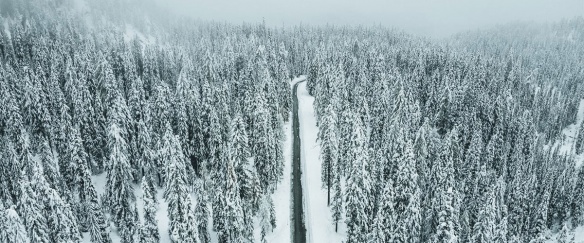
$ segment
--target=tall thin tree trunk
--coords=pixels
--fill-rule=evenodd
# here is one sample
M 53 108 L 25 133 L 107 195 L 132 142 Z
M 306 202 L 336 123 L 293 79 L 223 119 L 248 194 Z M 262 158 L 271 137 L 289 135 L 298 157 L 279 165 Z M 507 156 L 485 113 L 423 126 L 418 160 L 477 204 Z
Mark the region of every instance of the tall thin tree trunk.
M 326 163 L 328 163 L 327 170 L 327 185 L 328 189 L 327 194 L 327 206 L 330 206 L 330 200 L 331 182 L 331 165 L 330 160 Z

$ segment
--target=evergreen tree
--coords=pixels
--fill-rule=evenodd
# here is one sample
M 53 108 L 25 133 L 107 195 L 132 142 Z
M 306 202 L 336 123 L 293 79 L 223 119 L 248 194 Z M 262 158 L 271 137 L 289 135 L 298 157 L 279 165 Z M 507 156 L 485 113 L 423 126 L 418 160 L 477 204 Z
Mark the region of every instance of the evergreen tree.
M 79 168 L 81 175 L 80 175 L 78 184 L 79 190 L 80 211 L 79 220 L 80 225 L 83 224 L 83 228 L 89 231 L 93 242 L 103 242 L 107 243 L 111 242 L 109 234 L 109 223 L 106 219 L 95 189 L 91 180 L 89 168 L 84 164 L 80 164 Z
M 353 141 L 351 135 L 352 137 L 354 118 L 350 106 L 349 101 L 342 98 L 339 110 L 341 111 L 339 115 L 338 121 L 339 145 L 339 166 L 342 172 L 342 176 L 347 176 L 351 167 L 352 160 L 354 159 L 354 155 L 352 154 L 351 141 Z
M 330 205 L 330 197 L 336 170 L 334 169 L 337 165 L 338 155 L 338 142 L 336 134 L 336 115 L 332 104 L 328 104 L 325 110 L 323 121 L 320 126 L 319 134 L 319 138 L 321 145 L 321 153 L 322 163 L 321 178 L 323 187 L 327 187 L 327 204 Z
M 261 241 L 265 243 L 267 242 L 266 237 L 267 234 L 272 231 L 275 226 L 274 224 L 275 216 L 273 212 L 273 203 L 270 196 L 265 194 L 261 200 L 259 212 L 260 223 L 261 235 Z
M 76 242 L 80 240 L 80 235 L 79 228 L 76 217 L 74 215 L 70 205 L 66 202 L 62 200 L 59 194 L 53 189 L 49 188 L 47 193 L 48 197 L 47 201 L 49 212 L 48 225 L 51 225 L 50 229 L 50 233 L 52 242 L 67 242 L 69 241 Z
M 403 155 L 398 163 L 397 177 L 395 184 L 395 209 L 397 217 L 397 227 L 394 239 L 397 242 L 418 242 L 420 238 L 421 217 L 420 214 L 420 190 L 418 186 L 418 177 L 416 169 L 416 162 L 413 151 L 413 146 L 411 142 L 407 142 Z
M 160 238 L 158 230 L 158 223 L 156 219 L 156 207 L 155 194 L 154 187 L 151 181 L 147 177 L 143 177 L 141 186 L 143 195 L 142 195 L 144 211 L 143 219 L 143 223 L 140 232 L 140 242 L 147 243 L 155 243 L 159 242 Z
M 106 218 L 104 214 L 103 209 L 97 197 L 95 190 L 89 192 L 88 199 L 89 197 L 88 212 L 89 213 L 88 220 L 88 224 L 89 230 L 91 237 L 91 241 L 97 243 L 112 243 L 110 236 L 109 223 Z
M 169 233 L 171 237 L 172 242 L 200 242 L 192 204 L 191 197 L 187 188 L 185 168 L 185 160 L 180 143 L 177 137 L 167 129 L 163 140 L 165 140 L 165 148 L 168 152 L 168 156 L 165 169 L 166 179 L 164 196 L 168 204 L 168 214 L 170 221 Z
M 446 137 L 442 146 L 442 150 L 438 157 L 433 170 L 435 171 L 434 181 L 436 189 L 433 200 L 434 207 L 435 227 L 435 233 L 433 237 L 433 242 L 458 242 L 455 221 L 457 218 L 453 203 L 455 199 L 454 176 L 453 155 L 454 142 L 457 135 L 457 130 L 453 129 L 448 137 Z
M 230 156 L 227 162 L 226 172 L 227 176 L 227 180 L 225 184 L 225 200 L 224 217 L 220 220 L 224 220 L 224 232 L 222 232 L 223 240 L 225 242 L 240 242 L 244 240 L 244 230 L 245 226 L 243 220 L 243 212 L 239 190 L 238 178 L 235 171 L 234 162 L 241 158 L 234 157 L 230 157 L 234 155 L 240 155 L 236 152 L 230 152 Z M 234 150 L 232 149 L 238 145 L 233 143 L 233 139 L 230 144 L 229 150 Z M 234 131 L 233 126 L 232 127 L 230 134 Z
M 356 144 L 352 149 L 354 150 L 355 159 L 351 164 L 351 172 L 347 180 L 346 207 L 347 241 L 348 243 L 357 242 L 365 242 L 369 231 L 370 222 L 369 213 L 370 208 L 368 200 L 370 195 L 371 183 L 367 168 L 369 161 L 368 151 L 366 142 L 366 138 L 361 123 L 357 122 L 353 129 L 352 137 Z
M 206 183 L 204 179 L 196 179 L 195 186 L 195 192 L 197 196 L 197 204 L 195 208 L 195 221 L 198 222 L 198 226 L 199 237 L 201 242 L 210 242 L 210 237 L 208 227 L 208 220 L 211 213 L 209 209 L 209 199 L 207 191 L 207 187 Z
M 393 181 L 389 180 L 385 185 L 378 201 L 377 212 L 373 224 L 373 229 L 369 238 L 369 242 L 403 242 L 403 239 L 407 239 L 407 235 L 398 235 L 398 227 L 406 227 L 398 225 L 398 214 L 395 210 L 396 203 L 395 198 L 395 190 Z
M 4 240 L 7 236 L 6 235 L 7 228 L 5 216 L 6 217 L 5 213 L 6 211 L 3 201 L 0 201 L 0 239 Z
M 6 221 L 4 223 L 5 227 L 5 231 L 1 234 L 2 238 L 0 239 L 2 242 L 13 243 L 29 243 L 30 241 L 29 237 L 25 229 L 25 226 L 21 219 L 16 211 L 14 206 L 11 207 L 4 212 Z
M 484 197 L 481 201 L 481 208 L 478 214 L 477 221 L 474 226 L 471 238 L 473 242 L 482 243 L 490 242 L 494 242 L 496 232 L 495 225 L 496 221 L 495 216 L 495 197 L 493 187 L 489 187 Z
M 149 125 L 148 126 L 144 120 L 138 120 L 137 125 L 138 134 L 136 140 L 136 148 L 137 158 L 138 162 L 136 163 L 137 167 L 137 176 L 145 177 L 149 180 L 155 181 L 155 178 L 158 178 L 159 174 L 159 171 L 155 163 L 155 156 L 154 152 L 152 148 L 151 129 Z
M 17 152 L 12 141 L 8 140 L 9 141 L 3 140 L 7 142 L 4 144 L 3 153 L 2 159 L 6 162 L 6 166 L 2 169 L 3 175 L 3 187 L 5 188 L 3 191 L 3 196 L 6 203 L 14 202 L 16 205 L 16 200 L 20 190 L 18 186 L 18 177 L 14 175 L 20 175 L 21 171 L 23 167 L 22 163 L 18 156 Z
M 260 107 L 256 113 L 256 118 L 253 124 L 253 133 L 252 147 L 255 152 L 255 157 L 254 161 L 256 169 L 260 182 L 263 191 L 272 193 L 275 189 L 275 183 L 278 178 L 279 170 L 274 156 L 274 152 L 271 145 L 280 141 L 274 141 L 271 129 L 268 123 L 268 116 L 269 114 L 267 109 Z
M 21 196 L 18 207 L 18 210 L 23 217 L 24 225 L 27 230 L 27 234 L 31 241 L 36 242 L 50 242 L 50 238 L 49 238 L 47 221 L 43 215 L 44 213 L 42 207 L 41 209 L 42 204 L 39 200 L 37 193 L 33 191 L 27 178 L 23 176 L 21 180 Z
M 338 223 L 341 221 L 343 213 L 343 195 L 341 185 L 341 177 L 340 168 L 337 166 L 335 169 L 338 171 L 335 173 L 334 184 L 333 182 L 334 188 L 334 194 L 332 204 L 332 211 L 333 221 L 335 224 L 335 232 L 338 232 Z
M 576 153 L 581 154 L 584 152 L 584 122 L 581 122 L 580 125 L 577 135 L 574 141 L 575 141 L 575 145 Z
M 104 202 L 107 202 L 107 207 L 117 228 L 120 233 L 123 242 L 131 242 L 136 230 L 136 222 L 134 221 L 136 212 L 135 205 L 135 199 L 131 182 L 133 180 L 130 165 L 128 161 L 128 153 L 126 141 L 122 136 L 122 130 L 115 122 L 111 124 L 108 134 L 108 142 L 110 154 L 107 169 L 107 177 L 105 198 Z
M 576 224 L 579 224 L 584 222 L 584 206 L 579 203 L 580 202 L 584 201 L 584 168 L 580 167 L 577 174 L 576 179 L 574 190 L 573 201 L 571 209 L 572 214 Z

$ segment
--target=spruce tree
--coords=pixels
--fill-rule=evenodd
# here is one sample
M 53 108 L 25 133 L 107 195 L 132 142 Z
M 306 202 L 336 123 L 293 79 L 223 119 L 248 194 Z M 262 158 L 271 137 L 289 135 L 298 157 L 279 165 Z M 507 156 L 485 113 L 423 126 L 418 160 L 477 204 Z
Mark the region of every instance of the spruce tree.
M 185 165 L 185 160 L 180 143 L 179 139 L 167 129 L 163 139 L 165 141 L 165 148 L 168 152 L 169 156 L 165 164 L 165 175 L 166 180 L 165 185 L 164 197 L 168 204 L 168 215 L 170 220 L 169 231 L 172 242 L 200 242 L 197 226 L 193 209 L 193 205 L 191 197 L 187 188 Z
M 454 177 L 453 154 L 454 142 L 457 135 L 456 129 L 453 129 L 445 139 L 441 151 L 433 169 L 435 171 L 434 180 L 436 191 L 433 198 L 435 223 L 435 233 L 433 237 L 433 242 L 439 243 L 452 242 L 458 242 L 455 221 L 457 218 L 453 203 L 455 199 Z
M 18 210 L 22 216 L 24 225 L 26 227 L 28 236 L 32 242 L 50 242 L 47 221 L 44 215 L 42 204 L 39 200 L 40 199 L 35 191 L 32 190 L 30 183 L 26 177 L 21 178 L 21 197 L 18 206 Z
M 195 220 L 198 224 L 198 228 L 199 236 L 201 242 L 210 242 L 210 237 L 208 227 L 208 220 L 211 213 L 209 207 L 209 197 L 207 192 L 208 188 L 207 184 L 204 179 L 196 179 L 195 184 L 195 193 L 197 197 L 197 204 L 195 208 L 194 214 L 195 216 Z
M 407 235 L 398 235 L 398 227 L 406 227 L 398 225 L 398 213 L 395 209 L 396 203 L 395 199 L 396 193 L 393 181 L 389 179 L 385 184 L 378 200 L 377 211 L 373 224 L 373 228 L 368 241 L 375 242 L 403 242 L 403 239 L 407 239 Z
M 110 243 L 112 242 L 110 237 L 109 222 L 105 216 L 102 208 L 100 204 L 96 195 L 91 192 L 90 198 L 90 202 L 88 206 L 89 213 L 88 220 L 88 225 L 91 238 L 91 241 L 97 243 Z
M 400 242 L 415 242 L 419 241 L 420 235 L 421 217 L 419 212 L 420 210 L 420 190 L 418 186 L 418 177 L 416 169 L 416 162 L 413 151 L 413 144 L 408 141 L 402 156 L 399 159 L 395 185 L 395 209 L 397 217 L 397 225 L 396 236 L 393 241 Z
M 576 150 L 576 153 L 580 154 L 584 153 L 584 121 L 582 122 L 581 122 L 577 135 L 574 141 L 575 141 L 574 145 Z
M 473 242 L 482 243 L 493 242 L 495 235 L 495 225 L 496 221 L 495 216 L 495 197 L 492 185 L 487 191 L 480 203 L 481 207 L 478 214 L 477 221 L 474 226 L 471 238 Z
M 224 232 L 221 233 L 225 242 L 240 242 L 244 240 L 244 231 L 245 225 L 243 219 L 244 218 L 241 200 L 240 196 L 238 179 L 235 171 L 234 162 L 239 158 L 231 157 L 234 155 L 238 155 L 238 153 L 230 152 L 231 155 L 228 159 L 226 169 L 226 178 L 227 180 L 225 184 L 224 196 L 225 204 L 224 212 L 222 220 L 224 220 Z M 229 150 L 232 150 L 235 146 L 233 139 L 230 144 Z
M 158 223 L 156 219 L 156 210 L 155 192 L 151 180 L 146 177 L 143 177 L 141 186 L 142 188 L 143 209 L 144 213 L 143 218 L 143 222 L 142 226 L 140 230 L 140 242 L 147 243 L 156 243 L 160 241 L 160 236 L 158 230 Z
M 4 201 L 0 201 L 0 240 L 2 240 L 6 239 L 6 232 L 7 227 L 6 222 L 6 216 L 5 214 L 6 210 L 4 205 Z
M 338 223 L 341 221 L 343 213 L 343 195 L 341 185 L 341 177 L 340 168 L 337 166 L 335 169 L 338 171 L 335 173 L 334 184 L 333 182 L 334 188 L 334 194 L 332 204 L 332 211 L 333 221 L 335 224 L 335 232 L 338 232 Z
M 336 115 L 332 104 L 328 104 L 325 110 L 323 121 L 320 126 L 319 135 L 318 133 L 321 146 L 321 156 L 322 160 L 321 179 L 323 187 L 327 188 L 327 205 L 330 205 L 330 198 L 336 171 L 334 168 L 337 166 L 338 154 L 338 147 L 336 120 Z
M 49 188 L 47 194 L 48 196 L 47 203 L 49 207 L 49 212 L 48 224 L 51 225 L 50 230 L 50 235 L 53 242 L 67 242 L 69 241 L 76 242 L 80 240 L 80 234 L 77 219 L 74 215 L 71 206 L 66 202 L 62 200 L 62 199 L 56 190 Z
M 2 223 L 5 225 L 5 230 L 0 236 L 2 237 L 0 241 L 10 243 L 29 243 L 30 241 L 29 237 L 26 230 L 25 226 L 15 209 L 15 206 L 12 207 L 4 211 L 5 217 L 5 222 Z
M 128 161 L 128 153 L 126 141 L 122 136 L 122 130 L 116 123 L 112 123 L 108 135 L 109 155 L 108 159 L 105 201 L 113 220 L 119 232 L 123 242 L 131 242 L 136 230 L 135 213 L 136 215 L 134 189 L 131 183 L 133 178 L 130 165 Z
M 369 173 L 366 168 L 369 162 L 368 150 L 366 142 L 366 138 L 361 123 L 357 122 L 354 126 L 352 136 L 356 146 L 352 147 L 355 160 L 351 164 L 351 170 L 347 181 L 346 206 L 347 241 L 347 243 L 365 242 L 369 231 L 370 223 L 369 212 L 370 208 L 368 200 L 370 195 L 371 183 Z
M 272 223 L 273 217 L 272 211 L 273 203 L 270 197 L 270 195 L 264 195 L 261 200 L 259 212 L 260 223 L 261 235 L 261 242 L 265 243 L 267 242 L 266 237 L 267 234 L 273 230 L 274 226 Z

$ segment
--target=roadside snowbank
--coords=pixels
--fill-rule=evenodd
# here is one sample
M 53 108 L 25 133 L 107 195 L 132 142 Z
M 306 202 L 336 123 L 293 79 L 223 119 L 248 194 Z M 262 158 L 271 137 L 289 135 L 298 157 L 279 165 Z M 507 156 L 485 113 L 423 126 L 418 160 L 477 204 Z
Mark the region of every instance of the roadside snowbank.
M 301 83 L 298 87 L 299 117 L 301 142 L 301 159 L 304 203 L 305 217 L 305 224 L 307 232 L 307 242 L 321 243 L 334 242 L 342 242 L 346 237 L 346 228 L 344 222 L 339 222 L 339 232 L 335 232 L 335 228 L 332 219 L 332 214 L 330 209 L 327 205 L 327 192 L 322 188 L 320 179 L 321 171 L 320 147 L 316 140 L 318 132 L 318 128 L 316 125 L 316 119 L 313 106 L 314 98 L 308 94 L 306 83 Z

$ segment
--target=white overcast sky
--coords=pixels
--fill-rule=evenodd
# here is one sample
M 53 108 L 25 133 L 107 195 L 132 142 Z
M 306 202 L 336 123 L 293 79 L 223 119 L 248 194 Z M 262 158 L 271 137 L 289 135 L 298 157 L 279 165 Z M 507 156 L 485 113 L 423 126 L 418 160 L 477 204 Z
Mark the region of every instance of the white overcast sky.
M 211 20 L 234 23 L 251 22 L 261 22 L 264 18 L 266 23 L 273 26 L 290 26 L 300 24 L 323 25 L 327 24 L 344 25 L 380 25 L 398 28 L 410 33 L 432 37 L 444 37 L 461 31 L 491 26 L 514 21 L 524 21 L 547 22 L 584 15 L 584 0 L 351 0 L 238 0 L 157 0 L 160 4 L 180 13 L 204 20 Z

